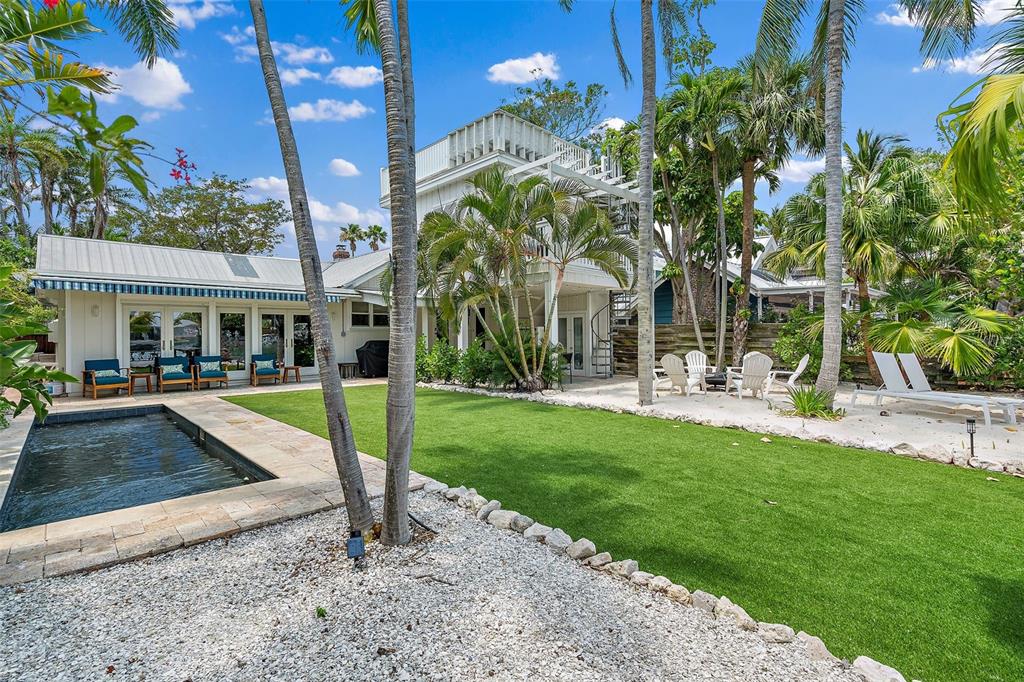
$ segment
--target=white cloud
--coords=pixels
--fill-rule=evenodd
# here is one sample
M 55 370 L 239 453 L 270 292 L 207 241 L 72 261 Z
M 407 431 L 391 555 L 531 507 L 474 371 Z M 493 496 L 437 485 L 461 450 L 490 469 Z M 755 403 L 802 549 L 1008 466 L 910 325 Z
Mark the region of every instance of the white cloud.
M 140 120 L 143 122 L 153 122 L 159 120 L 162 116 L 164 112 L 158 111 L 147 111 L 140 115 Z
M 289 108 L 289 113 L 294 121 L 312 121 L 321 122 L 325 121 L 340 122 L 364 117 L 373 112 L 373 109 L 363 104 L 358 100 L 347 102 L 337 100 L 322 98 L 313 103 L 309 102 L 303 102 Z
M 345 177 L 357 176 L 361 174 L 356 165 L 349 161 L 341 158 L 334 158 L 328 165 L 329 171 L 336 176 Z
M 936 70 L 940 70 L 946 73 L 976 75 L 984 73 L 986 64 L 994 52 L 1000 49 L 1004 45 L 996 45 L 986 49 L 977 49 L 962 57 L 938 60 L 934 59 L 927 59 L 919 66 L 912 69 L 912 73 L 918 73 Z
M 340 66 L 333 68 L 326 78 L 326 82 L 346 87 L 353 88 L 367 87 L 383 81 L 383 71 L 375 66 Z
M 282 60 L 289 64 L 327 64 L 333 62 L 334 58 L 330 51 L 326 48 L 317 46 L 305 46 L 292 43 L 285 43 L 271 42 L 275 53 L 280 55 Z
M 127 96 L 144 106 L 157 109 L 178 110 L 184 108 L 180 98 L 192 92 L 190 84 L 186 81 L 177 65 L 163 58 L 158 58 L 151 70 L 141 61 L 130 67 L 104 67 L 112 72 L 112 80 L 120 86 L 119 90 L 102 98 L 108 101 L 116 101 L 120 95 Z
M 232 26 L 230 33 L 220 33 L 221 38 L 231 45 L 234 46 L 249 42 L 255 37 L 255 31 L 252 26 L 248 26 L 243 30 L 236 26 Z
M 280 77 L 284 85 L 298 85 L 305 80 L 321 80 L 321 74 L 310 70 L 304 67 L 299 67 L 294 69 L 284 69 L 280 71 Z
M 324 203 L 311 195 L 308 197 L 310 213 L 317 241 L 327 245 L 336 244 L 339 226 L 350 222 L 362 225 L 376 224 L 387 225 L 387 216 L 378 209 L 361 210 L 354 206 L 343 201 L 338 201 L 332 204 Z M 251 198 L 257 200 L 265 198 L 279 199 L 288 202 L 288 185 L 285 179 L 273 176 L 252 178 L 249 182 L 252 188 L 250 192 Z M 289 222 L 281 226 L 290 234 L 294 236 L 294 225 Z
M 542 78 L 557 80 L 560 76 L 560 68 L 555 54 L 537 52 L 527 57 L 510 59 L 493 65 L 488 69 L 487 79 L 492 82 L 499 83 L 522 84 Z
M 617 131 L 622 129 L 626 125 L 626 121 L 619 117 L 609 117 L 598 123 L 594 128 L 595 131 L 600 131 L 608 129 Z
M 172 0 L 169 5 L 175 24 L 181 28 L 191 30 L 196 27 L 197 22 L 211 18 L 235 14 L 236 10 L 233 5 L 227 2 L 220 2 L 213 0 L 192 1 L 188 0 Z
M 1016 7 L 1017 0 L 983 0 L 980 4 L 980 10 L 977 20 L 978 26 L 994 26 L 1007 18 L 1008 12 Z M 887 9 L 875 15 L 875 22 L 879 24 L 900 27 L 919 27 L 921 22 L 912 20 L 906 9 L 896 4 L 890 4 Z
M 825 157 L 818 159 L 789 159 L 777 172 L 779 179 L 785 182 L 806 182 L 814 175 L 821 172 L 825 169 Z

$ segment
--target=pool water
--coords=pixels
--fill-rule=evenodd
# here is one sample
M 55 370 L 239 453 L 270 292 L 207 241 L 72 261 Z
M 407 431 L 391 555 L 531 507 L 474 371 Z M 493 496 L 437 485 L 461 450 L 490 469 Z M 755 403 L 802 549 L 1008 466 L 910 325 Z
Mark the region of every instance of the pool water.
M 30 433 L 0 516 L 1 532 L 251 483 L 269 478 L 218 449 L 215 456 L 206 450 L 163 411 L 135 416 L 34 426 Z

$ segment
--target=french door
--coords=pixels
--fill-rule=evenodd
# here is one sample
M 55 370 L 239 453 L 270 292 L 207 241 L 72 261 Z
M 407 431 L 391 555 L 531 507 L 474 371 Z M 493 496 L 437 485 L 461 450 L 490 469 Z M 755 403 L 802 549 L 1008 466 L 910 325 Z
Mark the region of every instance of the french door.
M 309 314 L 285 311 L 271 311 L 261 311 L 261 352 L 274 355 L 280 365 L 295 366 L 310 370 L 316 369 L 316 360 Z
M 219 346 L 221 358 L 230 380 L 245 380 L 248 376 L 248 368 L 251 355 L 248 341 L 250 332 L 249 321 L 249 313 L 244 310 L 236 310 L 218 309 Z
M 574 372 L 584 370 L 584 317 L 580 315 L 570 315 L 560 316 L 558 320 L 558 343 L 564 348 L 564 352 L 569 355 L 572 368 Z
M 126 307 L 128 360 L 131 367 L 145 368 L 154 366 L 157 357 L 185 356 L 190 359 L 196 355 L 202 355 L 206 346 L 206 315 L 202 309 L 180 306 L 130 305 Z

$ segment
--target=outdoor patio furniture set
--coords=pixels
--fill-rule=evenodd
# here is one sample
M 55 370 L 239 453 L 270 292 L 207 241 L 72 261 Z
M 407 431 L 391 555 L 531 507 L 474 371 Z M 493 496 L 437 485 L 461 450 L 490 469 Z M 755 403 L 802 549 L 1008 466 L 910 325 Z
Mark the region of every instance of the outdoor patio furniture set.
M 705 353 L 695 350 L 686 354 L 685 361 L 674 354 L 667 354 L 661 358 L 661 368 L 655 369 L 657 391 L 667 383 L 670 394 L 677 389 L 688 397 L 696 387 L 706 392 L 711 384 L 723 386 L 727 395 L 733 389 L 741 400 L 745 391 L 749 391 L 751 395 L 763 399 L 773 390 L 795 387 L 799 378 L 807 367 L 809 355 L 802 357 L 796 368 L 791 371 L 772 370 L 773 361 L 769 356 L 756 351 L 745 354 L 741 367 L 726 367 L 724 372 L 716 372 Z
M 221 356 L 191 356 L 158 357 L 153 371 L 140 371 L 136 369 L 120 367 L 118 359 L 85 360 L 82 379 L 83 395 L 97 399 L 100 391 L 112 391 L 116 394 L 123 390 L 133 396 L 137 380 L 145 380 L 147 393 L 152 390 L 152 382 L 155 375 L 158 389 L 162 394 L 167 386 L 182 385 L 191 390 L 199 390 L 203 384 L 217 384 L 225 388 L 230 379 Z M 273 354 L 254 354 L 249 365 L 249 384 L 255 387 L 268 380 L 287 383 L 290 373 L 297 383 L 301 381 L 300 367 L 295 366 L 283 366 Z

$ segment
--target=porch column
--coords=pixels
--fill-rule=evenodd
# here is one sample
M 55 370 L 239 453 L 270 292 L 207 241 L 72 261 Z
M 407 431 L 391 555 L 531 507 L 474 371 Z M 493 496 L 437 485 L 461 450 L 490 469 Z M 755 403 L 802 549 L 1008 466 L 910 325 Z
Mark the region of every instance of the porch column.
M 594 300 L 594 292 L 588 291 L 586 295 L 586 317 L 584 321 L 584 376 L 590 376 L 594 374 L 594 368 L 592 358 L 594 338 L 592 323 L 593 317 L 599 309 L 599 305 Z
M 457 349 L 464 350 L 469 347 L 469 332 L 470 312 L 468 307 L 459 315 L 459 324 L 457 338 Z
M 217 315 L 217 309 L 215 301 L 210 301 L 208 305 L 208 319 L 209 339 L 207 343 L 207 355 L 220 355 L 220 340 L 219 319 Z
M 756 301 L 757 317 L 758 322 L 760 322 L 762 318 L 762 297 L 759 293 L 756 297 Z
M 251 332 L 250 349 L 251 354 L 258 354 L 262 351 L 261 328 L 259 313 L 259 306 L 254 302 L 251 306 L 250 319 L 250 328 Z
M 547 279 L 544 284 L 544 323 L 546 324 L 548 319 L 551 319 L 552 329 L 552 335 L 556 343 L 558 342 L 557 336 L 558 322 L 558 303 L 557 299 L 553 299 L 556 283 L 556 275 L 552 268 Z
M 122 299 L 122 295 L 119 293 L 115 295 L 115 354 L 118 359 L 120 367 L 129 367 L 129 360 L 128 355 L 124 346 L 124 336 L 126 336 L 124 328 Z
M 808 308 L 809 312 L 814 312 L 814 294 L 813 290 L 808 291 Z

